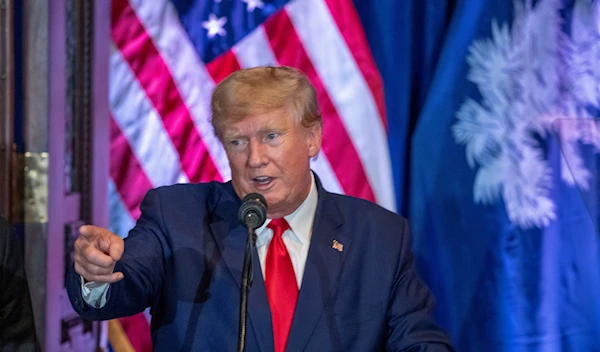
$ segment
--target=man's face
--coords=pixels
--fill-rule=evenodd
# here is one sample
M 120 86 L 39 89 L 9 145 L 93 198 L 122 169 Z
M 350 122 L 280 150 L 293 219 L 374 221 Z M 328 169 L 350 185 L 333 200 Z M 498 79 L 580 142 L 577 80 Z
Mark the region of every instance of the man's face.
M 240 198 L 251 192 L 261 193 L 267 200 L 269 218 L 280 218 L 293 212 L 304 200 L 308 195 L 311 183 L 310 166 L 310 159 L 318 154 L 321 144 L 321 130 L 320 126 L 308 129 L 296 123 L 293 118 L 283 110 L 276 110 L 262 115 L 249 116 L 238 122 L 229 124 L 224 127 L 222 133 L 224 146 L 230 163 L 233 187 Z

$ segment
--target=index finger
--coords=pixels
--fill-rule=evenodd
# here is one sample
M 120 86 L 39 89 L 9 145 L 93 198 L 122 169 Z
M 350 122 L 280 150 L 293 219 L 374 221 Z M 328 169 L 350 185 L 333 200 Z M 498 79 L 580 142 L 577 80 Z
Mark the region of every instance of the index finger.
M 79 229 L 79 236 L 89 240 L 91 240 L 101 235 L 102 231 L 102 229 L 98 227 L 91 225 L 82 225 Z

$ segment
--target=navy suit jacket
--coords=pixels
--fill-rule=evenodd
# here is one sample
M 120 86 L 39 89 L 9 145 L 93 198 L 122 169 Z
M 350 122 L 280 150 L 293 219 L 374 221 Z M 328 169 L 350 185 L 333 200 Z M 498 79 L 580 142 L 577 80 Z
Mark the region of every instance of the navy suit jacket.
M 247 231 L 237 220 L 237 212 L 241 202 L 230 183 L 211 182 L 206 184 L 191 184 L 162 187 L 149 192 L 141 205 L 142 215 L 125 241 L 125 251 L 115 270 L 123 272 L 124 279 L 110 286 L 106 305 L 100 309 L 91 308 L 82 300 L 80 278 L 71 266 L 67 284 L 69 296 L 76 311 L 86 319 L 103 320 L 136 314 L 151 306 L 152 321 L 151 325 L 154 348 L 159 351 L 235 351 L 237 346 L 240 286 Z M 419 279 L 414 269 L 411 236 L 407 222 L 400 216 L 369 202 L 346 196 L 325 192 L 317 178 L 318 203 L 307 261 L 286 351 L 451 351 L 449 338 L 435 323 L 431 316 L 434 300 L 428 289 Z M 254 254 L 254 282 L 249 294 L 246 351 L 274 351 L 270 310 L 256 250 Z M 344 247 L 333 246 L 335 240 Z

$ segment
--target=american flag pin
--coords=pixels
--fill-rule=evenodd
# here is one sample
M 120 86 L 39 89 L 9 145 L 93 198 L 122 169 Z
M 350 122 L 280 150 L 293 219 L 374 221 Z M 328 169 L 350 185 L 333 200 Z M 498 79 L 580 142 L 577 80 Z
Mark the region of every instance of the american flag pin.
M 343 250 L 343 244 L 334 239 L 332 244 L 332 248 L 338 250 L 336 251 L 342 252 Z

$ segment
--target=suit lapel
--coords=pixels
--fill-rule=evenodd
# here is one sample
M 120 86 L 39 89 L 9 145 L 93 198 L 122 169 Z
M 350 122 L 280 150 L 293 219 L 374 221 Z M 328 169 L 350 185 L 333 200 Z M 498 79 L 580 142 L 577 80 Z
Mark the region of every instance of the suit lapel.
M 351 239 L 341 232 L 342 218 L 332 195 L 325 191 L 316 177 L 319 196 L 312 236 L 303 279 L 288 341 L 288 345 L 300 350 L 305 347 L 313 333 L 326 307 L 350 247 Z
M 209 221 L 211 230 L 226 265 L 237 284 L 238 288 L 241 288 L 241 280 L 247 235 L 247 229 L 237 221 L 237 213 L 241 202 L 233 190 L 231 183 L 223 185 L 223 189 L 213 193 L 215 197 L 212 201 L 213 210 Z M 273 351 L 273 337 L 271 319 L 271 315 L 257 252 L 255 247 L 253 254 L 253 282 L 248 299 L 248 326 L 252 326 L 261 351 Z
M 241 202 L 235 193 L 230 183 L 216 187 L 210 204 L 211 208 L 210 212 L 209 225 L 216 243 L 223 256 L 225 263 L 235 280 L 238 286 L 241 286 L 241 275 L 247 235 L 246 229 L 237 221 L 237 209 L 239 209 Z

